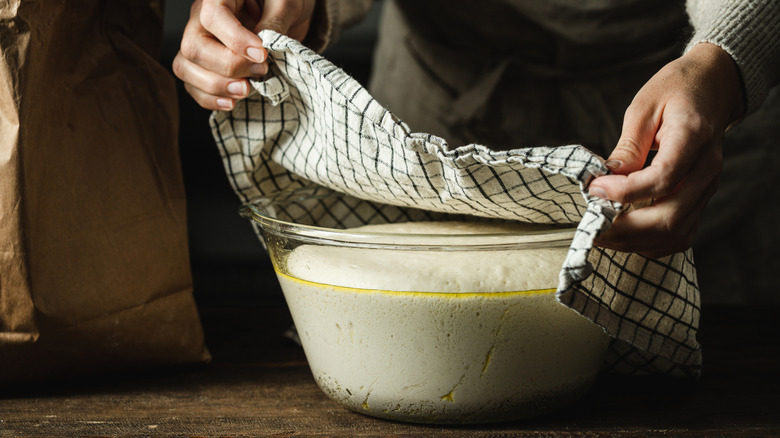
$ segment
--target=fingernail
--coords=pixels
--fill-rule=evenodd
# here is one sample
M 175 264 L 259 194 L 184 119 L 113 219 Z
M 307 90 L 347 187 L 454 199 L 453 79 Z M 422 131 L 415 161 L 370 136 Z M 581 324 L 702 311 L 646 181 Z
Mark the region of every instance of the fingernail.
M 262 63 L 265 60 L 264 53 L 261 49 L 254 47 L 249 47 L 246 52 L 249 57 L 254 61 L 258 63 Z
M 616 160 L 608 160 L 603 164 L 609 169 L 613 171 L 616 170 L 622 166 L 622 161 Z
M 589 194 L 598 198 L 607 200 L 608 199 L 607 194 L 602 188 L 596 187 L 591 187 L 589 190 Z
M 233 106 L 233 101 L 232 99 L 222 98 L 217 98 L 217 105 L 221 108 L 225 110 L 232 110 Z
M 261 76 L 265 74 L 267 70 L 266 64 L 265 64 L 257 63 L 259 64 L 254 64 L 250 66 L 250 73 L 254 76 Z
M 244 96 L 246 93 L 246 87 L 244 81 L 236 81 L 228 83 L 227 88 L 228 92 L 234 95 Z

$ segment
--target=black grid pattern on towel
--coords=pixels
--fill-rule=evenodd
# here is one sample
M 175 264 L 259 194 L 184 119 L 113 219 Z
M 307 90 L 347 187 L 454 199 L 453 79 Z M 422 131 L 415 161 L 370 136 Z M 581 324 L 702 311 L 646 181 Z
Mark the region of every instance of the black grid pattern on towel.
M 277 192 L 316 185 L 349 195 L 336 200 L 316 199 L 304 204 L 292 203 L 283 213 L 287 219 L 329 227 L 347 227 L 369 223 L 421 220 L 446 213 L 539 223 L 579 224 L 561 273 L 558 291 L 560 301 L 598 324 L 618 340 L 613 349 L 613 369 L 625 372 L 648 373 L 655 372 L 697 376 L 701 365 L 701 350 L 696 338 L 700 309 L 695 267 L 689 251 L 658 260 L 593 247 L 593 239 L 610 225 L 622 206 L 588 196 L 585 189 L 592 178 L 607 171 L 600 159 L 581 146 L 537 147 L 498 152 L 476 144 L 450 149 L 444 140 L 428 134 L 411 132 L 409 127 L 378 104 L 360 84 L 330 62 L 295 41 L 267 30 L 260 34 L 270 52 L 271 74 L 262 82 L 253 82 L 256 92 L 238 103 L 232 112 L 215 112 L 210 121 L 230 182 L 243 203 Z

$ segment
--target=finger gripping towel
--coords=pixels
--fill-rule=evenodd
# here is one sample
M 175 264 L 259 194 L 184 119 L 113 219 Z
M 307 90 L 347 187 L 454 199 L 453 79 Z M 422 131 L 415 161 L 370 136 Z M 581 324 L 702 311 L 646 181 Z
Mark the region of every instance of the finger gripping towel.
M 701 349 L 696 339 L 700 310 L 699 293 L 691 250 L 659 259 L 651 259 L 632 253 L 624 253 L 593 247 L 594 236 L 607 229 L 623 206 L 587 195 L 587 187 L 592 179 L 607 172 L 602 159 L 580 145 L 523 148 L 497 152 L 479 144 L 450 148 L 442 138 L 414 131 L 379 104 L 358 82 L 321 56 L 293 40 L 268 30 L 259 34 L 269 52 L 270 72 L 262 81 L 251 81 L 255 91 L 247 98 L 239 101 L 232 112 L 215 112 L 210 121 L 231 185 L 244 203 L 283 189 L 319 185 L 343 193 L 380 212 L 387 207 L 542 223 L 577 224 L 577 230 L 560 273 L 557 299 L 597 324 L 615 338 L 610 351 L 609 364 L 615 370 L 628 373 L 660 373 L 697 377 L 701 366 Z M 332 217 L 336 212 L 324 210 L 320 208 L 305 213 L 314 218 Z M 383 220 L 387 220 L 387 215 L 366 216 L 362 221 Z

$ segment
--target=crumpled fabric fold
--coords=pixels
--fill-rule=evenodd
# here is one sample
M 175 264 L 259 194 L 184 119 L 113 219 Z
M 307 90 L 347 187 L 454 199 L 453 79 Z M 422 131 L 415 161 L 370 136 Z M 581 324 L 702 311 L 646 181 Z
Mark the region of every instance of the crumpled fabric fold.
M 292 39 L 268 30 L 259 34 L 269 52 L 270 73 L 261 81 L 252 81 L 254 91 L 230 112 L 214 112 L 211 118 L 212 130 L 232 187 L 244 203 L 278 191 L 315 184 L 352 196 L 360 203 L 446 213 L 547 224 L 577 224 L 575 235 L 560 273 L 557 294 L 559 301 L 597 324 L 615 338 L 609 357 L 609 367 L 619 372 L 641 374 L 664 373 L 679 376 L 698 377 L 701 366 L 701 349 L 696 339 L 700 312 L 700 299 L 691 249 L 660 259 L 650 259 L 634 253 L 622 253 L 593 246 L 593 239 L 608 227 L 625 206 L 587 195 L 587 186 L 594 177 L 608 173 L 602 159 L 580 145 L 548 146 L 498 151 L 476 144 L 452 148 L 442 138 L 414 131 L 378 103 L 358 82 L 326 59 Z M 308 213 L 327 217 L 327 210 Z

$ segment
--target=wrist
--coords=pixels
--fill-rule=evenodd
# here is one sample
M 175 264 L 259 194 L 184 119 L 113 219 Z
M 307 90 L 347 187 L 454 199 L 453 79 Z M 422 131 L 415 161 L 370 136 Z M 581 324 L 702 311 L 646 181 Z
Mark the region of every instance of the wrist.
M 733 126 L 744 117 L 746 110 L 746 96 L 742 79 L 737 65 L 731 56 L 719 46 L 706 42 L 695 44 L 683 57 L 692 60 L 700 65 L 706 73 L 700 79 L 710 83 L 702 85 L 711 87 L 715 92 L 716 102 L 712 102 L 715 106 L 721 108 L 723 126 L 727 128 Z

